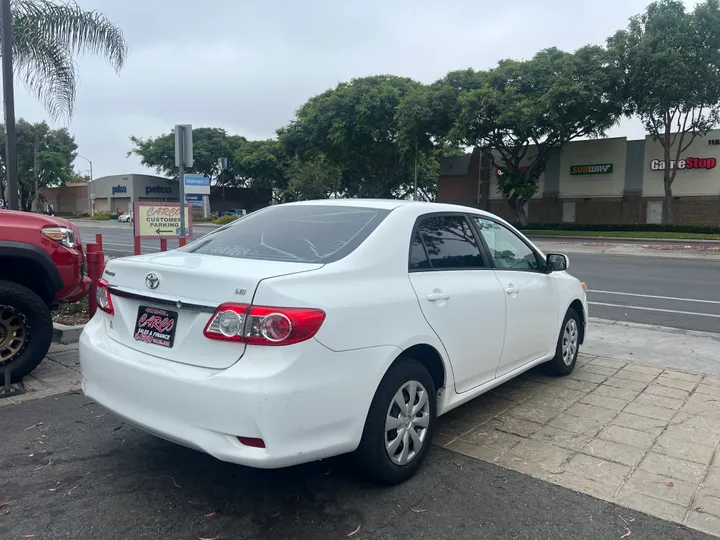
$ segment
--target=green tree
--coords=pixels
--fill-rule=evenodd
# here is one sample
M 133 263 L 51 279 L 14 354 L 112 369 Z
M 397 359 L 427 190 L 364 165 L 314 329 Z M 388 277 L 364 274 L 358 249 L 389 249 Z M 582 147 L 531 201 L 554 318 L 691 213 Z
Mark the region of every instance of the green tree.
M 538 181 L 545 169 L 551 154 L 573 139 L 603 135 L 608 128 L 615 124 L 622 111 L 619 72 L 609 61 L 605 49 L 589 46 L 570 53 L 553 48 L 541 51 L 528 61 L 502 60 L 496 68 L 483 74 L 478 74 L 474 84 L 481 80 L 478 88 L 461 92 L 459 96 L 459 112 L 449 137 L 460 145 L 480 147 L 491 159 L 494 167 L 504 171 L 499 180 L 499 190 L 510 206 L 520 223 L 527 224 L 526 204 L 538 190 Z
M 663 223 L 672 223 L 674 203 L 672 189 L 678 168 L 671 168 L 671 161 L 677 163 L 696 138 L 704 135 L 720 121 L 720 5 L 718 0 L 707 0 L 697 5 L 692 12 L 686 12 L 683 2 L 678 0 L 660 0 L 649 5 L 645 12 L 631 19 L 627 29 L 619 31 L 608 40 L 608 48 L 614 60 L 624 76 L 627 102 L 626 113 L 640 117 L 648 133 L 663 147 L 664 192 Z
M 304 200 L 325 199 L 339 194 L 342 188 L 342 174 L 339 168 L 330 164 L 324 156 L 319 154 L 313 160 L 305 162 L 295 158 L 290 165 L 288 172 L 289 181 L 287 191 L 288 198 L 294 200 Z
M 32 203 L 36 201 L 35 211 L 42 211 L 41 200 L 36 195 L 41 188 L 61 186 L 72 179 L 74 173 L 72 167 L 73 162 L 77 156 L 77 144 L 66 128 L 56 129 L 51 129 L 46 122 L 31 123 L 19 118 L 16 127 L 18 162 L 18 175 L 21 209 L 28 211 L 33 210 Z M 4 145 L 4 125 L 2 125 L 0 144 Z M 5 170 L 5 159 L 3 153 L 0 164 Z
M 271 191 L 274 202 L 283 202 L 288 199 L 287 189 L 288 185 L 286 172 L 288 165 L 288 158 L 283 147 L 278 140 L 264 140 L 250 141 L 244 140 L 236 149 L 233 155 L 233 170 L 236 175 L 233 181 L 234 185 L 259 189 L 266 189 Z
M 420 83 L 407 78 L 385 75 L 379 75 L 351 80 L 312 98 L 299 109 L 294 120 L 286 127 L 278 131 L 279 138 L 289 156 L 304 162 L 312 162 L 323 154 L 329 165 L 339 168 L 342 173 L 342 196 L 354 197 L 405 198 L 413 191 L 415 157 L 418 157 L 418 183 L 420 189 L 431 187 L 437 182 L 431 171 L 436 165 L 432 156 L 421 159 L 422 150 L 415 151 L 415 141 L 410 137 L 402 137 L 398 112 L 404 98 L 421 87 Z
M 102 14 L 96 11 L 85 11 L 73 2 L 57 3 L 52 0 L 13 0 L 11 7 L 13 32 L 13 52 L 16 71 L 29 90 L 40 99 L 52 117 L 57 118 L 64 115 L 72 116 L 75 100 L 78 77 L 74 57 L 88 53 L 103 55 L 117 72 L 123 67 L 127 52 L 127 47 L 121 30 L 115 26 Z
M 241 145 L 247 142 L 242 136 L 228 135 L 225 130 L 218 128 L 204 128 L 193 128 L 193 146 L 194 162 L 192 167 L 187 169 L 186 173 L 194 173 L 209 177 L 221 185 L 232 185 L 237 175 L 233 169 L 233 160 L 230 159 Z M 174 130 L 167 134 L 146 139 L 134 136 L 129 137 L 135 147 L 127 153 L 128 157 L 134 155 L 139 157 L 143 165 L 153 168 L 157 173 L 177 180 L 178 170 L 175 164 L 175 139 Z M 218 164 L 218 158 L 228 157 L 228 169 L 221 174 Z

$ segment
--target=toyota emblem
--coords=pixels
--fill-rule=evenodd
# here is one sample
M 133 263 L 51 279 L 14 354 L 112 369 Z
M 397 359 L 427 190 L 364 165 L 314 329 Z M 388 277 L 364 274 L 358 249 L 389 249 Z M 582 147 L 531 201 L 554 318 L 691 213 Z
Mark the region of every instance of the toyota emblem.
M 160 280 L 158 275 L 154 273 L 148 273 L 145 280 L 146 286 L 150 289 L 155 289 L 159 286 L 159 282 Z

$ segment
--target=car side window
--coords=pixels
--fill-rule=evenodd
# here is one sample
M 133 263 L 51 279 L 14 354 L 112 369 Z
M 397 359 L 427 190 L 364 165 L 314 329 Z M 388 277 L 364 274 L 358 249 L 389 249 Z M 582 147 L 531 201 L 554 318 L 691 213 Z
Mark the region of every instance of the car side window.
M 525 270 L 540 270 L 538 259 L 534 251 L 514 233 L 505 227 L 491 220 L 473 217 L 475 223 L 488 248 L 496 267 L 502 269 Z
M 430 262 L 426 251 L 420 236 L 419 231 L 416 231 L 411 245 L 409 267 L 410 270 L 421 270 L 430 268 Z
M 470 225 L 464 216 L 434 216 L 423 219 L 418 226 L 417 232 L 429 259 L 430 267 L 434 269 L 456 269 L 486 267 L 485 263 L 475 236 Z

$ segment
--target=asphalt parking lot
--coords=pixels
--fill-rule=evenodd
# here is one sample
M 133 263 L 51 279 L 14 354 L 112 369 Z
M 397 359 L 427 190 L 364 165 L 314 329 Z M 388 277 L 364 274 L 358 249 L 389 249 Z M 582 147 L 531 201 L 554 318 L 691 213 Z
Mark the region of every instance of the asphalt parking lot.
M 335 538 L 413 539 L 618 539 L 630 532 L 632 539 L 710 540 L 710 536 L 490 464 L 434 447 L 421 473 L 406 484 L 388 489 L 370 485 L 352 475 L 341 458 L 279 471 L 259 471 L 223 463 L 210 457 L 154 438 L 127 425 L 75 392 L 0 408 L 0 537 L 4 539 L 178 539 L 296 539 L 309 540 Z

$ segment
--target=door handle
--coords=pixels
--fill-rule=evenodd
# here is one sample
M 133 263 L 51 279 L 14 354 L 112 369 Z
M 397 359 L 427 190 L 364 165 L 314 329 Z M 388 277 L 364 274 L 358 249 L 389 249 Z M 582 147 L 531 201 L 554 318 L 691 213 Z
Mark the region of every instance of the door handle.
M 505 290 L 506 294 L 511 295 L 518 294 L 521 290 L 516 286 L 512 284 L 510 284 Z
M 450 294 L 444 293 L 432 293 L 427 295 L 427 300 L 432 302 L 442 300 L 446 300 L 450 298 Z

